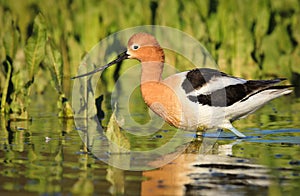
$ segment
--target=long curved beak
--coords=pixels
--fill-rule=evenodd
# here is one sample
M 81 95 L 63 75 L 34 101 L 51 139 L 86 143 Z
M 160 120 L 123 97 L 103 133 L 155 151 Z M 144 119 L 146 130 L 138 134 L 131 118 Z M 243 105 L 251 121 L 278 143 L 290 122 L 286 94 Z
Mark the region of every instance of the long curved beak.
M 128 56 L 127 51 L 124 52 L 118 55 L 118 57 L 114 60 L 107 64 L 92 71 L 84 74 L 72 77 L 71 79 L 74 79 L 87 76 L 103 70 L 104 70 L 112 65 L 116 64 L 126 59 L 128 59 L 129 55 Z

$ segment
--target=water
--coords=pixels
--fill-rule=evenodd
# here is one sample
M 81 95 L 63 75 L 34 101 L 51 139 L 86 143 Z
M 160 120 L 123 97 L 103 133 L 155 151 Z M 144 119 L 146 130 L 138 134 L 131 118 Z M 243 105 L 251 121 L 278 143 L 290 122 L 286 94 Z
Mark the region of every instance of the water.
M 31 110 L 32 116 L 32 121 L 13 122 L 1 121 L 0 150 L 0 195 L 222 195 L 298 195 L 300 188 L 300 100 L 291 95 L 274 101 L 247 118 L 236 122 L 235 126 L 249 137 L 243 140 L 238 140 L 229 132 L 222 132 L 219 139 L 209 148 L 203 150 L 203 146 L 210 141 L 209 135 L 205 138 L 199 137 L 194 139 L 194 134 L 189 133 L 184 136 L 192 140 L 188 147 L 175 160 L 157 169 L 145 171 L 127 171 L 113 167 L 99 160 L 87 149 L 74 125 L 74 120 L 57 119 L 53 99 L 44 100 L 37 97 L 33 102 Z M 128 135 L 132 148 L 149 148 L 154 147 L 168 138 L 172 131 L 163 130 L 144 139 L 147 143 L 137 141 Z

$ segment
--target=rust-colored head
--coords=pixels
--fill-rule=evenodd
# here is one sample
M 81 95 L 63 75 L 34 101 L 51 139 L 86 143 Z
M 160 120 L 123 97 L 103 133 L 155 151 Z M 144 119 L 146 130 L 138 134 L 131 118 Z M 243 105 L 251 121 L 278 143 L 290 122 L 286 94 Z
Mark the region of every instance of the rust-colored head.
M 136 59 L 142 62 L 143 63 L 163 63 L 164 61 L 164 54 L 163 50 L 160 46 L 155 37 L 150 34 L 146 33 L 136 33 L 130 38 L 128 42 L 127 51 L 126 51 L 122 53 L 114 60 L 109 63 L 90 72 L 80 75 L 76 76 L 71 79 L 73 79 L 90 75 L 103 70 L 109 67 L 126 59 Z
M 127 52 L 128 58 L 135 59 L 136 59 L 142 62 L 164 62 L 164 54 L 163 50 L 160 46 L 155 37 L 150 34 L 146 33 L 136 33 L 129 39 L 127 47 Z

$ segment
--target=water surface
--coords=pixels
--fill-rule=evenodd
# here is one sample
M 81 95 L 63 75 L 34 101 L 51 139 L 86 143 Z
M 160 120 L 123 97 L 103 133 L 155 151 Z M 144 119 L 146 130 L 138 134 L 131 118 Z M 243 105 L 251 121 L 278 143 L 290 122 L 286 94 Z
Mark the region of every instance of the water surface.
M 235 126 L 249 137 L 243 140 L 238 140 L 229 132 L 222 132 L 219 139 L 206 150 L 204 142 L 209 142 L 209 134 L 205 137 L 196 137 L 191 133 L 186 134 L 192 141 L 184 151 L 173 161 L 159 168 L 145 171 L 125 171 L 106 164 L 89 152 L 74 124 L 73 119 L 67 120 L 57 118 L 51 106 L 56 101 L 36 99 L 32 107 L 32 121 L 12 122 L 1 119 L 0 152 L 0 195 L 153 195 L 230 195 L 234 194 L 245 195 L 253 194 L 258 195 L 297 195 L 300 190 L 300 111 L 300 100 L 291 95 L 275 100 L 254 114 L 245 119 L 235 122 Z M 172 131 L 161 130 L 150 137 L 145 137 L 142 142 L 131 138 L 130 134 L 126 135 L 132 148 L 150 148 L 162 143 L 169 138 Z M 41 104 L 46 106 L 41 108 Z

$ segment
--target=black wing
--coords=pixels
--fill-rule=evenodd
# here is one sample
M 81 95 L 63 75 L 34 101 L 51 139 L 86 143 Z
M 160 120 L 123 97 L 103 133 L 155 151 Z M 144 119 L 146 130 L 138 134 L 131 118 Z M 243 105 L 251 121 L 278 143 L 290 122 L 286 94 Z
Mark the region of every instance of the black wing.
M 232 105 L 239 101 L 244 101 L 255 94 L 267 89 L 274 88 L 287 88 L 290 86 L 272 86 L 275 84 L 286 79 L 262 80 L 250 80 L 248 81 L 227 75 L 228 74 L 211 69 L 203 68 L 193 70 L 187 73 L 187 77 L 183 83 L 182 87 L 187 94 L 198 89 L 198 90 L 206 86 L 209 90 L 209 87 L 212 83 L 221 82 L 220 88 L 212 88 L 210 93 L 201 94 L 193 95 L 188 95 L 187 98 L 194 102 L 198 102 L 199 104 L 220 107 L 224 107 Z M 225 78 L 226 84 L 222 84 L 222 82 Z

